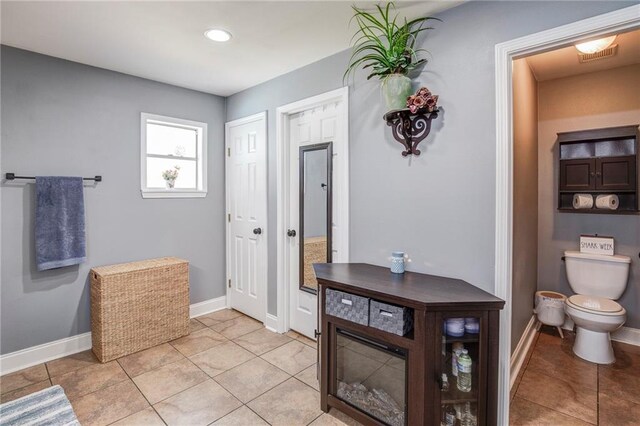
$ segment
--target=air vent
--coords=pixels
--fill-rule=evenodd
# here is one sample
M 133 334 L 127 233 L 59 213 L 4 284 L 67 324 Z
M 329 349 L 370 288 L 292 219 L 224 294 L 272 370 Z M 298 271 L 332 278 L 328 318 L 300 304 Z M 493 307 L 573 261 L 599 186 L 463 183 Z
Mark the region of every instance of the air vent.
M 585 63 L 612 57 L 617 53 L 617 49 L 618 45 L 617 44 L 609 47 L 605 49 L 595 53 L 589 54 L 578 53 L 580 63 Z

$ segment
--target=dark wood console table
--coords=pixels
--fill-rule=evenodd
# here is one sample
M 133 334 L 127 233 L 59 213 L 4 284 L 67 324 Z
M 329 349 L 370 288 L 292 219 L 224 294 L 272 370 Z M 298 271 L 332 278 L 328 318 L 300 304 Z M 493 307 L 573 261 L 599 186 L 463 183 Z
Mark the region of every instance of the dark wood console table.
M 497 424 L 499 312 L 504 305 L 504 301 L 461 280 L 416 273 L 394 274 L 387 268 L 365 264 L 314 264 L 319 286 L 319 340 L 321 409 L 326 412 L 333 406 L 366 425 L 440 425 L 444 410 L 474 418 L 477 425 L 493 425 Z M 397 334 L 383 330 L 374 319 L 375 315 L 398 316 L 393 306 L 411 315 L 411 329 Z M 472 360 L 471 385 L 460 373 L 462 390 L 458 388 L 457 377 L 452 374 L 452 349 L 466 348 Z M 448 318 L 467 318 L 469 328 L 461 334 L 444 330 Z M 363 299 L 376 308 L 367 319 L 350 309 L 362 311 Z M 330 293 L 331 315 L 326 312 L 328 291 Z M 447 376 L 448 390 L 443 389 L 443 373 Z M 380 303 L 390 308 L 377 309 Z

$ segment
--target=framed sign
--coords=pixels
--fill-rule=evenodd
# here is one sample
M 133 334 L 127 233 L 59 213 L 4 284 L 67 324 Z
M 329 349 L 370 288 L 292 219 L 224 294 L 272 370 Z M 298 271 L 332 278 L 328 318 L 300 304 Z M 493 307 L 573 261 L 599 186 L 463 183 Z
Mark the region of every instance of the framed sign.
M 580 235 L 580 252 L 585 253 L 612 255 L 614 254 L 614 241 L 613 237 L 602 236 L 594 235 Z

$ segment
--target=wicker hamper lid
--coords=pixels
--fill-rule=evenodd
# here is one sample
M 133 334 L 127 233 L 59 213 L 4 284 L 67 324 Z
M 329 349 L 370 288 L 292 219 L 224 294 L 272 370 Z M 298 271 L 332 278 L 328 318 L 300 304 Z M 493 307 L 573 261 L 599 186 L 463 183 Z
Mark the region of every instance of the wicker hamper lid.
M 187 263 L 190 263 L 186 260 L 175 257 L 165 257 L 163 258 L 158 258 L 132 262 L 95 267 L 91 269 L 92 273 L 98 276 L 108 276 L 133 272 L 135 271 L 139 271 L 166 266 L 170 266 Z

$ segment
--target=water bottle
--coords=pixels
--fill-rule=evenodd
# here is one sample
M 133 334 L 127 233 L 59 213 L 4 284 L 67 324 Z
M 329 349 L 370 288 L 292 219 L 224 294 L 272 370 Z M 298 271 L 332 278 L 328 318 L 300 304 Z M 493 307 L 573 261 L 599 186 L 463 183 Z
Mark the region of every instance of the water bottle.
M 460 426 L 476 426 L 477 424 L 477 420 L 473 414 L 472 415 L 471 409 L 470 402 L 466 402 L 462 411 L 461 417 Z
M 470 392 L 472 387 L 472 361 L 467 349 L 463 349 L 457 357 L 458 374 L 457 375 L 457 386 L 460 391 L 466 392 Z
M 458 372 L 457 361 L 457 357 L 461 352 L 464 347 L 462 343 L 460 342 L 454 342 L 452 345 L 452 355 L 451 364 L 452 370 L 451 372 L 453 376 L 457 377 Z
M 442 408 L 442 418 L 441 425 L 444 426 L 455 426 L 457 418 L 456 417 L 456 412 L 454 408 L 450 405 L 446 405 L 446 406 Z

